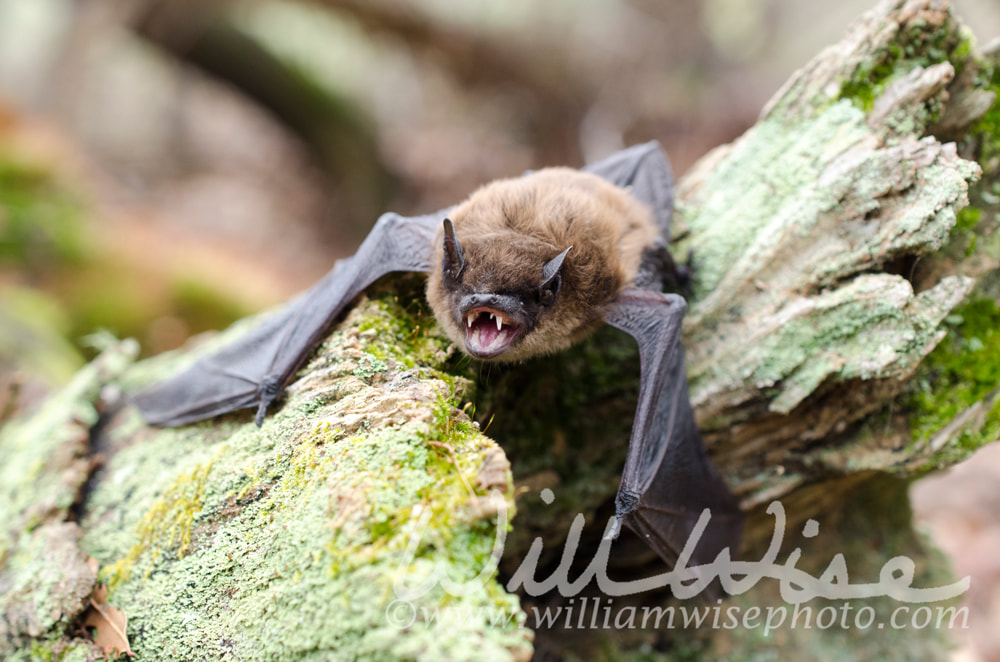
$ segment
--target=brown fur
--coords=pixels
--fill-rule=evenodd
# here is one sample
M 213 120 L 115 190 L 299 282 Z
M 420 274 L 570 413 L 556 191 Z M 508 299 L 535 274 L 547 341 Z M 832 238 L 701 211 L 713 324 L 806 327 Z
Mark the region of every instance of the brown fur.
M 636 277 L 643 250 L 654 241 L 659 232 L 648 208 L 623 190 L 594 175 L 567 168 L 549 168 L 519 178 L 495 181 L 477 190 L 451 214 L 458 240 L 463 247 L 466 266 L 462 276 L 463 283 L 482 293 L 528 292 L 540 285 L 542 265 L 569 246 L 573 246 L 562 268 L 562 287 L 555 305 L 541 313 L 535 329 L 498 359 L 510 361 L 564 349 L 594 328 L 605 306 Z M 436 316 L 450 338 L 463 348 L 465 331 L 451 309 L 442 277 L 443 231 L 439 231 L 426 295 Z

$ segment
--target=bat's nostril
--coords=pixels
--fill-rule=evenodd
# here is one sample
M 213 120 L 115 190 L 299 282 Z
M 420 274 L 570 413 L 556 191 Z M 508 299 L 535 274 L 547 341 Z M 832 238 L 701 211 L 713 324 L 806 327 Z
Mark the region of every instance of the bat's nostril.
M 497 304 L 499 300 L 497 296 L 496 297 L 495 295 L 490 297 L 490 302 L 491 304 L 495 305 Z

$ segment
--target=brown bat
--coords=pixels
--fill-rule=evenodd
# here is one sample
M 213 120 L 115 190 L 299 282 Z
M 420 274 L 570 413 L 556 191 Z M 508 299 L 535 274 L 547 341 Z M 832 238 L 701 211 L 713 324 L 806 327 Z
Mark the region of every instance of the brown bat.
M 738 505 L 706 457 L 689 400 L 679 335 L 686 304 L 682 296 L 660 292 L 665 281 L 675 280 L 676 270 L 667 250 L 673 201 L 672 176 L 664 155 L 656 142 L 632 147 L 584 169 L 550 168 L 486 185 L 456 207 L 419 217 L 384 214 L 354 256 L 340 261 L 321 281 L 231 344 L 195 363 L 191 368 L 135 397 L 148 423 L 177 426 L 241 408 L 257 408 L 257 424 L 348 303 L 381 276 L 392 271 L 428 271 L 427 298 L 440 325 L 461 350 L 480 360 L 515 361 L 564 349 L 604 322 L 630 333 L 639 345 L 641 368 L 639 400 L 609 537 L 617 537 L 622 522 L 631 527 L 667 562 L 673 565 L 704 509 L 711 509 L 711 520 L 692 556 L 692 565 L 711 561 L 722 548 L 737 546 L 743 525 Z
M 471 356 L 486 360 L 514 361 L 566 349 L 596 327 L 606 306 L 637 278 L 644 251 L 655 244 L 660 234 L 648 208 L 621 189 L 592 174 L 566 168 L 549 168 L 519 178 L 496 181 L 482 188 L 451 212 L 438 234 L 433 262 L 442 264 L 442 269 L 430 272 L 426 295 L 437 319 L 450 338 Z

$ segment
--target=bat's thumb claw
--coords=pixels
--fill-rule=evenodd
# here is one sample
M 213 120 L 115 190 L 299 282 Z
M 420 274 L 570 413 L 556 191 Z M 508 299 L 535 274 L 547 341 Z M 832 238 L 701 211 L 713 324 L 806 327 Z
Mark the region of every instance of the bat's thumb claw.
M 615 508 L 616 512 L 615 517 L 604 537 L 605 540 L 616 540 L 619 534 L 624 517 L 636 509 L 640 499 L 639 493 L 629 489 L 621 489 L 616 496 L 615 501 Z
M 612 541 L 618 538 L 621 528 L 622 520 L 623 516 L 616 515 L 608 530 L 605 534 L 603 539 L 607 541 Z

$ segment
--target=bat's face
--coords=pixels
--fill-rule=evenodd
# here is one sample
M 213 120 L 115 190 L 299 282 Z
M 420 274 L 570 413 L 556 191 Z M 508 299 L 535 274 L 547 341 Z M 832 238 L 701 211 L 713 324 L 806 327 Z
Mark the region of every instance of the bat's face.
M 443 254 L 440 281 L 446 302 L 446 311 L 437 315 L 447 319 L 446 327 L 465 352 L 477 358 L 487 360 L 511 360 L 523 357 L 525 340 L 532 338 L 538 327 L 560 302 L 563 266 L 572 246 L 549 258 L 541 259 L 546 247 L 521 245 L 518 251 L 519 263 L 512 264 L 509 259 L 502 265 L 496 263 L 515 243 L 527 244 L 534 243 L 523 237 L 486 237 L 478 241 L 471 241 L 465 249 L 456 237 L 453 222 L 447 218 L 444 222 Z
M 658 234 L 649 211 L 625 192 L 595 176 L 563 168 L 541 170 L 519 178 L 494 182 L 480 189 L 452 211 L 452 220 L 445 220 L 437 244 L 427 288 L 428 301 L 444 331 L 467 354 L 484 360 L 512 361 L 563 350 L 597 326 L 603 310 L 637 271 L 642 251 Z

